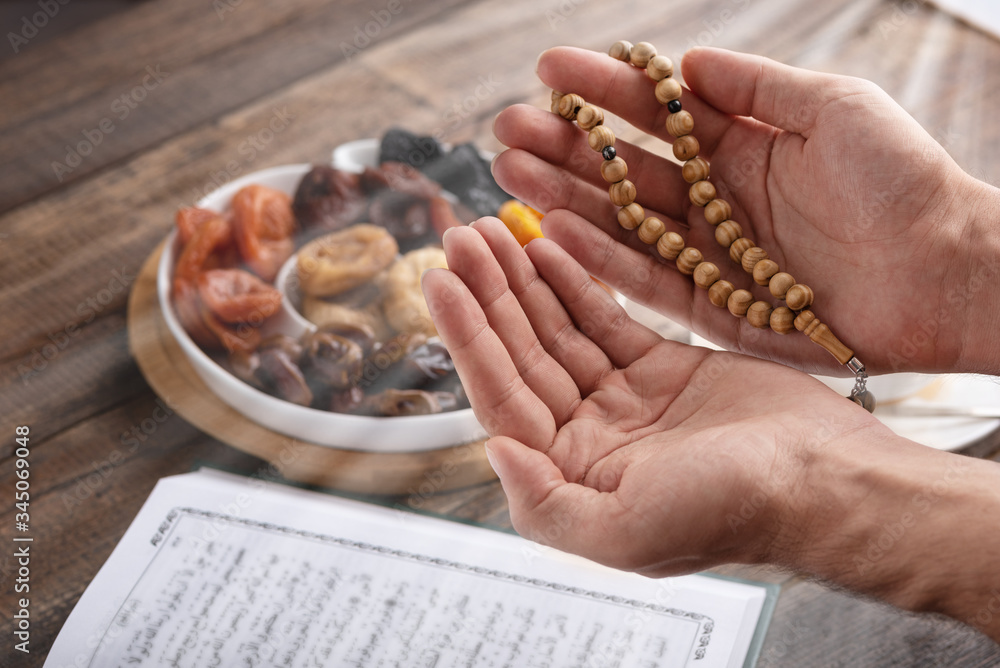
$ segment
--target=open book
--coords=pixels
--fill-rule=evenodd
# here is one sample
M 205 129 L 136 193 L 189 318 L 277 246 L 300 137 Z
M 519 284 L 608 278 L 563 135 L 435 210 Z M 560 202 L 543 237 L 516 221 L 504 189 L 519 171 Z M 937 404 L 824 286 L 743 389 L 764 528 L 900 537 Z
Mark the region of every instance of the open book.
M 753 665 L 776 595 L 775 587 L 698 575 L 656 580 L 612 570 L 505 533 L 361 503 L 260 480 L 203 470 L 161 480 L 64 625 L 44 666 L 398 666 L 413 667 L 650 666 L 735 667 Z

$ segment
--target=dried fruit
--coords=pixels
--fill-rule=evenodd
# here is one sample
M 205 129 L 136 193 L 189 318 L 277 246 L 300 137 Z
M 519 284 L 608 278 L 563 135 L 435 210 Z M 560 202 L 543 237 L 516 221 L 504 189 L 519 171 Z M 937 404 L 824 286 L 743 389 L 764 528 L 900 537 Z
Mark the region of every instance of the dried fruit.
M 525 246 L 533 239 L 543 237 L 540 225 L 542 214 L 517 200 L 508 200 L 499 209 L 497 216 L 507 227 L 521 246 Z
M 203 272 L 198 279 L 198 287 L 199 295 L 207 308 L 223 322 L 232 323 L 247 323 L 253 326 L 258 326 L 277 311 L 281 304 L 281 293 L 273 286 L 264 282 L 248 272 L 238 269 L 217 269 Z
M 332 296 L 363 285 L 392 263 L 398 252 L 398 245 L 392 235 L 384 228 L 368 224 L 359 224 L 312 241 L 303 247 L 298 254 L 297 269 L 301 289 L 306 295 L 324 297 Z
M 295 221 L 291 207 L 291 201 L 288 195 L 280 191 L 260 185 L 249 185 L 237 192 L 232 201 L 233 221 L 233 233 L 242 258 L 254 273 L 269 283 L 273 281 L 283 263 L 291 256 L 294 246 L 292 236 L 295 229 Z
M 386 293 L 383 303 L 383 310 L 390 325 L 399 332 L 419 332 L 434 337 L 437 333 L 421 289 L 421 276 L 429 268 L 447 268 L 446 259 L 443 249 L 435 247 L 428 247 L 409 252 L 393 264 L 388 273 L 385 288 Z

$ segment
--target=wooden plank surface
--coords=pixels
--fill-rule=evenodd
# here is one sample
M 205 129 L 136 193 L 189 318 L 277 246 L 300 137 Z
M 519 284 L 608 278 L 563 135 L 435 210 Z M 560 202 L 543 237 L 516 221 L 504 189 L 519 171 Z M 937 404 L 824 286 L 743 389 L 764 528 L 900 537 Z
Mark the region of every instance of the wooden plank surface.
M 532 75 L 537 52 L 552 45 L 571 44 L 602 49 L 618 38 L 649 39 L 675 60 L 695 42 L 752 51 L 798 65 L 870 78 L 884 87 L 969 171 L 993 184 L 1000 176 L 1000 121 L 991 113 L 1000 94 L 1000 43 L 924 4 L 866 0 L 747 2 L 740 0 L 631 0 L 619 3 L 544 0 L 399 2 L 400 11 L 356 54 L 342 49 L 388 2 L 241 2 L 219 18 L 210 2 L 150 0 L 0 62 L 0 213 L 0 425 L 9 435 L 16 423 L 32 426 L 33 516 L 39 555 L 33 571 L 37 614 L 32 639 L 39 652 L 17 666 L 42 665 L 40 657 L 159 477 L 188 470 L 199 461 L 252 475 L 267 472 L 266 464 L 203 435 L 176 415 L 169 416 L 135 449 L 121 435 L 158 413 L 158 404 L 128 353 L 125 308 L 129 288 L 142 263 L 169 230 L 174 210 L 237 175 L 277 164 L 327 160 L 331 147 L 399 125 L 497 151 L 489 126 L 496 113 L 514 101 L 546 106 L 549 94 Z M 908 616 L 822 588 L 780 571 L 730 566 L 722 571 L 784 584 L 782 596 L 761 665 L 996 665 L 1000 649 L 969 630 L 938 619 Z M 496 483 L 430 496 L 370 497 L 372 501 L 510 529 L 503 493 Z M 65 145 L 112 113 L 111 104 L 157 65 L 168 74 L 61 183 L 51 168 Z M 1000 435 L 995 434 L 970 448 L 974 456 L 1000 458 Z M 247 141 L 273 123 L 283 126 L 264 147 L 249 152 Z M 0 446 L 0 480 L 13 477 L 12 446 Z M 0 511 L 0 540 L 9 544 L 12 511 Z M 10 556 L 1 556 L 0 573 L 13 573 Z

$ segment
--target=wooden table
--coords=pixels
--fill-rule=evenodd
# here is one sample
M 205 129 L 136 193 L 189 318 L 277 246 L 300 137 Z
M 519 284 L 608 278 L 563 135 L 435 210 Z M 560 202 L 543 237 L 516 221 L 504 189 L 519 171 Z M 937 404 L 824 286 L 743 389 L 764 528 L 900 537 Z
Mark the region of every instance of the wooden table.
M 876 0 L 789 1 L 707 0 L 600 2 L 580 0 L 302 1 L 253 3 L 236 0 L 151 0 L 43 43 L 28 42 L 0 64 L 0 314 L 2 485 L 4 499 L 13 497 L 15 425 L 31 425 L 31 529 L 35 557 L 31 563 L 31 655 L 9 659 L 10 618 L 5 616 L 0 664 L 38 666 L 72 607 L 113 548 L 158 478 L 205 464 L 253 473 L 264 463 L 205 435 L 176 414 L 158 422 L 137 449 L 123 448 L 122 434 L 163 413 L 129 353 L 126 326 L 127 293 L 141 265 L 171 228 L 173 212 L 234 176 L 277 164 L 328 160 L 330 148 L 348 140 L 378 135 L 393 123 L 454 142 L 473 140 L 486 151 L 499 149 L 489 129 L 496 112 L 516 101 L 548 106 L 548 93 L 532 75 L 536 54 L 554 44 L 572 44 L 603 50 L 616 39 L 650 40 L 676 59 L 693 43 L 710 44 L 766 54 L 787 63 L 870 78 L 885 88 L 971 173 L 995 183 L 1000 175 L 1000 118 L 995 111 L 1000 82 L 1000 42 L 920 3 Z M 770 569 L 729 568 L 722 571 L 784 583 L 760 666 L 997 666 L 1000 648 L 976 632 L 944 619 L 906 615 Z M 491 483 L 430 497 L 423 509 L 499 527 L 510 526 L 501 488 Z M 12 609 L 14 511 L 5 499 L 0 527 L 4 610 Z M 995 434 L 965 449 L 967 454 L 998 458 L 1000 436 Z

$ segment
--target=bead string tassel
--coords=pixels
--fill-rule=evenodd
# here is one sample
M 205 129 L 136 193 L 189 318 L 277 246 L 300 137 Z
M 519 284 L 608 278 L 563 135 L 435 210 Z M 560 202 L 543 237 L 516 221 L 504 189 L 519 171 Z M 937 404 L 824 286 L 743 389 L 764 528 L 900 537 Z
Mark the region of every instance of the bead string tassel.
M 721 278 L 721 270 L 713 263 L 705 260 L 700 250 L 687 244 L 680 234 L 668 230 L 663 220 L 649 216 L 635 200 L 637 195 L 634 183 L 627 179 L 628 167 L 614 147 L 616 136 L 604 123 L 604 111 L 589 104 L 578 94 L 553 92 L 551 111 L 587 130 L 589 147 L 602 155 L 601 176 L 608 185 L 609 198 L 618 209 L 617 220 L 622 228 L 635 231 L 642 242 L 655 248 L 663 259 L 674 262 L 680 273 L 691 276 L 696 285 L 707 290 L 710 302 L 720 308 L 727 308 L 734 316 L 745 317 L 751 326 L 784 334 L 796 329 L 829 352 L 855 375 L 856 381 L 850 399 L 870 411 L 874 410 L 875 398 L 866 388 L 867 376 L 864 365 L 810 309 L 814 299 L 813 290 L 779 267 L 766 251 L 744 236 L 741 224 L 731 219 L 732 206 L 719 196 L 710 179 L 710 163 L 698 155 L 701 146 L 693 134 L 694 118 L 681 104 L 682 86 L 673 78 L 674 68 L 670 59 L 658 54 L 650 43 L 618 41 L 609 49 L 610 56 L 644 70 L 654 84 L 654 97 L 670 112 L 665 124 L 667 132 L 674 138 L 673 154 L 682 164 L 682 177 L 689 185 L 689 200 L 696 206 L 703 208 L 706 221 L 715 227 L 715 240 L 728 251 L 731 260 L 749 274 L 758 285 L 767 287 L 772 296 L 786 303 L 776 307 L 766 300 L 756 300 L 749 290 L 736 288 L 731 282 Z

